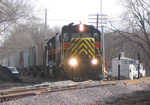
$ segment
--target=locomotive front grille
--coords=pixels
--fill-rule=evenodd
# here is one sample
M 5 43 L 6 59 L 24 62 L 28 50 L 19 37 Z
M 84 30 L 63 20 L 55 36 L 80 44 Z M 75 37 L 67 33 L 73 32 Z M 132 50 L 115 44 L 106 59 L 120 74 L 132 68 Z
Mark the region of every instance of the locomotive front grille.
M 86 56 L 88 56 L 90 58 L 94 58 L 95 56 L 95 48 L 94 44 L 95 46 L 94 42 L 95 44 L 94 38 L 72 38 L 71 41 L 71 53 L 73 57 Z

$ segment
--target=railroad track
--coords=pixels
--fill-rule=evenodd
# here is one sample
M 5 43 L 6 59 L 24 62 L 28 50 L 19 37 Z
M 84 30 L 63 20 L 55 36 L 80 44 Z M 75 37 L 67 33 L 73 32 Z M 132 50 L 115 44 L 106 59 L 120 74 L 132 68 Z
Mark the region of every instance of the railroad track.
M 4 91 L 1 91 L 0 94 L 0 101 L 1 103 L 5 101 L 13 100 L 21 98 L 30 96 L 41 95 L 50 93 L 55 92 L 69 90 L 80 89 L 96 87 L 105 86 L 115 85 L 128 84 L 132 84 L 146 82 L 150 82 L 150 78 L 143 78 L 139 79 L 133 80 L 128 80 L 112 81 L 94 81 L 90 80 L 82 82 L 68 84 L 63 86 L 59 86 L 43 85 L 36 86 L 25 88 L 21 88 Z

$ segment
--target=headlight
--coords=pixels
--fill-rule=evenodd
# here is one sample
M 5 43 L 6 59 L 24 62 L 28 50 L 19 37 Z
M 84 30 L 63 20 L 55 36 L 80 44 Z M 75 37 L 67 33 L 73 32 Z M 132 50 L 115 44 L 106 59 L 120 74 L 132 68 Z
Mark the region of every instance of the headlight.
M 95 65 L 99 62 L 98 61 L 97 59 L 92 59 L 92 62 L 90 62 L 94 65 Z
M 70 58 L 69 64 L 72 66 L 76 66 L 77 64 L 77 60 L 73 58 L 71 60 Z

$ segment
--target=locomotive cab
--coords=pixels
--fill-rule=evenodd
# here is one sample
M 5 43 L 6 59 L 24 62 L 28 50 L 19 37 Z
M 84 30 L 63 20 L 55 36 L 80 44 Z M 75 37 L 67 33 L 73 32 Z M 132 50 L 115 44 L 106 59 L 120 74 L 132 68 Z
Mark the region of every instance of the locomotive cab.
M 101 69 L 102 61 L 100 49 L 100 31 L 99 31 L 91 25 L 85 25 L 81 23 L 78 25 L 69 24 L 68 26 L 64 26 L 62 29 L 62 44 L 63 66 L 63 70 L 68 77 L 71 78 L 97 78 L 99 77 L 101 73 Z

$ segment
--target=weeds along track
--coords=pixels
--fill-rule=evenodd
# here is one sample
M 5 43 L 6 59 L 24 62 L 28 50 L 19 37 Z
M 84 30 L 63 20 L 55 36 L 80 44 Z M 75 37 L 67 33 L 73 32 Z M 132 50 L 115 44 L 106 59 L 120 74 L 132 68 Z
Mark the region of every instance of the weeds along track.
M 5 101 L 13 100 L 25 97 L 38 95 L 47 94 L 54 92 L 70 90 L 79 89 L 89 88 L 98 87 L 115 85 L 130 84 L 141 83 L 146 82 L 150 82 L 150 78 L 140 78 L 142 79 L 131 80 L 127 80 L 111 81 L 94 81 L 90 80 L 81 82 L 77 82 L 71 83 L 73 82 L 68 82 L 67 84 L 63 84 L 63 85 L 61 84 L 65 81 L 56 82 L 58 83 L 53 83 L 53 85 L 51 84 L 47 84 L 35 85 L 33 86 L 20 88 L 7 90 L 1 91 L 0 92 L 0 101 L 1 103 Z

